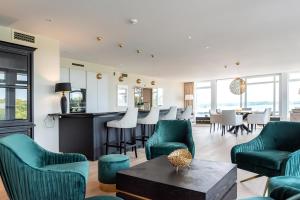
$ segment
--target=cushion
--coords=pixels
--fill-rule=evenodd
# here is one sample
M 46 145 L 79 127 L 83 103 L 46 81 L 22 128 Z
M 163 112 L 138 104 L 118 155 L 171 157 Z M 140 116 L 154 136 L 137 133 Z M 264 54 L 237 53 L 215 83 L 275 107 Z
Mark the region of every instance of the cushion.
M 168 155 L 175 150 L 180 149 L 185 149 L 189 148 L 183 143 L 177 142 L 166 142 L 162 143 L 156 144 L 151 147 L 151 151 L 152 157 L 153 158 L 163 155 Z
M 300 177 L 290 176 L 279 176 L 271 178 L 270 178 L 268 186 L 269 191 L 272 191 L 277 188 L 283 186 L 287 186 L 295 188 L 300 189 Z
M 76 172 L 82 174 L 85 178 L 86 182 L 88 180 L 88 176 L 89 166 L 88 161 L 83 161 L 81 162 L 77 162 L 61 164 L 48 165 L 43 167 L 42 169 L 57 171 L 74 172 Z
M 96 197 L 91 197 L 84 199 L 87 200 L 124 200 L 120 198 L 119 197 L 111 196 L 94 196 Z
M 106 155 L 99 157 L 99 161 L 102 162 L 121 162 L 128 161 L 129 159 L 129 157 L 125 155 L 119 154 L 109 154 L 111 155 Z
M 282 166 L 288 158 L 290 152 L 285 151 L 271 150 L 264 150 L 262 151 L 240 152 L 236 154 L 237 163 L 247 163 L 250 165 L 260 166 L 263 167 L 275 170 L 280 170 Z

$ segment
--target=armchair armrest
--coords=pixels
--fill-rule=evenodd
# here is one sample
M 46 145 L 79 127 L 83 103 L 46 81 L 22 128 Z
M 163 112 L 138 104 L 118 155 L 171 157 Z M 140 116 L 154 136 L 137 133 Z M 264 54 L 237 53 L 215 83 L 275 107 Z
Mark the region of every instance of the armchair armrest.
M 188 149 L 192 155 L 193 159 L 194 158 L 195 152 L 195 145 L 193 139 L 192 132 L 192 128 L 190 124 L 188 126 L 188 130 L 187 130 L 188 132 L 186 141 L 187 143 Z
M 37 169 L 33 168 L 29 169 L 27 167 L 28 173 L 33 175 L 28 177 L 28 183 L 41 183 L 39 184 L 34 184 L 34 188 L 29 184 L 22 186 L 27 187 L 27 191 L 33 191 L 28 193 L 35 196 L 27 199 L 58 199 L 62 200 L 79 199 L 84 199 L 86 191 L 86 182 L 85 178 L 82 174 L 74 172 L 66 171 L 57 171 L 41 169 Z M 23 198 L 26 199 L 28 198 Z
M 240 152 L 255 151 L 264 150 L 264 146 L 262 138 L 259 136 L 250 141 L 249 142 L 237 145 L 234 146 L 231 150 L 231 157 L 232 163 L 236 163 L 236 154 Z
M 87 159 L 84 155 L 75 153 L 58 153 L 48 152 L 47 150 L 45 157 L 46 165 L 59 164 L 69 163 L 76 162 L 87 161 Z
M 300 161 L 300 150 L 298 150 L 290 154 L 288 159 L 286 163 L 285 171 L 285 175 L 288 176 L 300 176 L 300 167 L 299 169 Z
M 150 160 L 152 158 L 151 153 L 151 146 L 152 146 L 159 143 L 160 139 L 160 136 L 158 132 L 154 132 L 154 133 L 147 141 L 145 147 L 145 151 L 147 160 Z

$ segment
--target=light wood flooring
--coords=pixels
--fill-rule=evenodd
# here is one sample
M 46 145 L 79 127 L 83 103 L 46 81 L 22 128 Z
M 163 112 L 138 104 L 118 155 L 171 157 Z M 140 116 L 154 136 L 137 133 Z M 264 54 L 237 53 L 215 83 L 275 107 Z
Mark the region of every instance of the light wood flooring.
M 230 150 L 234 145 L 246 142 L 257 136 L 261 129 L 258 128 L 254 133 L 248 135 L 244 133 L 244 134 L 237 137 L 227 132 L 225 136 L 221 136 L 221 130 L 215 132 L 209 133 L 209 126 L 205 125 L 195 125 L 193 128 L 193 134 L 194 140 L 196 147 L 196 153 L 195 158 L 199 159 L 230 162 Z M 242 198 L 254 196 L 261 196 L 263 192 L 266 181 L 265 177 L 260 178 L 243 183 L 238 183 L 238 198 Z M 97 181 L 98 172 L 97 161 L 93 162 L 90 162 L 90 170 L 88 183 L 87 188 L 87 196 L 101 195 L 105 194 L 98 189 L 98 179 Z M 138 159 L 135 158 L 133 153 L 129 153 L 131 165 L 135 165 L 146 161 L 145 154 L 143 149 L 138 149 Z M 238 181 L 243 179 L 255 175 L 253 174 L 242 170 L 238 170 Z M 0 200 L 7 200 L 8 198 L 0 180 Z M 106 195 L 115 195 L 111 193 Z

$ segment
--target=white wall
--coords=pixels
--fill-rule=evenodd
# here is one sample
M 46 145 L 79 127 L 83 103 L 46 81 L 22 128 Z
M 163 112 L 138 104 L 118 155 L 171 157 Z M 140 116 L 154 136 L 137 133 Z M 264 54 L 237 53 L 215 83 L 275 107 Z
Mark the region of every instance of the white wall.
M 118 78 L 121 72 L 119 72 L 116 68 L 109 66 L 96 64 L 78 60 L 67 58 L 61 58 L 61 67 L 68 68 L 74 68 L 71 63 L 77 63 L 84 64 L 86 71 L 94 72 L 98 72 L 107 75 L 109 80 L 109 102 L 110 102 L 109 106 L 109 110 L 114 111 L 119 111 L 124 110 L 127 108 L 117 106 L 117 84 L 124 85 L 128 85 L 129 89 L 129 106 L 134 106 L 134 86 L 141 86 L 145 84 L 146 88 L 147 87 L 163 88 L 164 92 L 164 96 L 163 100 L 164 100 L 162 108 L 168 108 L 173 105 L 175 105 L 179 107 L 183 107 L 183 84 L 182 82 L 159 79 L 151 77 L 134 74 L 128 74 L 128 78 L 124 78 L 124 82 L 119 82 Z M 139 78 L 144 82 L 140 85 L 136 84 L 136 80 Z M 151 86 L 150 82 L 154 80 L 156 82 L 156 86 Z
M 47 128 L 45 121 L 47 114 L 59 112 L 59 96 L 54 93 L 54 87 L 55 83 L 59 80 L 60 74 L 60 56 L 59 41 L 40 36 L 36 36 L 36 45 L 29 45 L 26 43 L 12 41 L 11 37 L 12 33 L 11 29 L 7 27 L 0 27 L 0 40 L 29 46 L 33 46 L 37 48 L 34 54 L 34 122 L 36 126 L 34 130 L 35 141 L 37 142 L 45 148 L 54 151 L 58 151 L 58 126 L 56 122 L 53 127 L 51 123 L 51 128 Z

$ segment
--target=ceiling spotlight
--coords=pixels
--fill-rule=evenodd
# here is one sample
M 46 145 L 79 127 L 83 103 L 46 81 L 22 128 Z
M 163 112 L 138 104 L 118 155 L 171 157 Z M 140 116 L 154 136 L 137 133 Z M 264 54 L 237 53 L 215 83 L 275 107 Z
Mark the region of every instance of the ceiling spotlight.
M 134 25 L 138 23 L 138 19 L 132 18 L 134 19 L 130 19 L 130 23 Z
M 142 50 L 141 49 L 137 49 L 136 51 L 138 54 L 142 53 Z
M 225 65 L 224 68 L 227 69 L 227 65 Z
M 189 34 L 188 39 L 192 39 L 192 35 L 191 37 Z
M 119 43 L 118 46 L 119 48 L 123 48 L 124 47 L 124 43 Z
M 208 46 L 205 46 L 206 49 L 210 49 L 212 47 Z
M 240 64 L 240 62 L 238 61 L 235 63 L 238 67 Z
M 96 39 L 98 40 L 96 41 L 100 41 L 99 42 L 103 40 L 103 37 L 102 36 L 98 36 Z
M 151 57 L 154 58 L 155 57 L 154 54 L 151 54 Z

